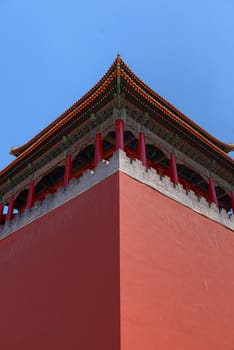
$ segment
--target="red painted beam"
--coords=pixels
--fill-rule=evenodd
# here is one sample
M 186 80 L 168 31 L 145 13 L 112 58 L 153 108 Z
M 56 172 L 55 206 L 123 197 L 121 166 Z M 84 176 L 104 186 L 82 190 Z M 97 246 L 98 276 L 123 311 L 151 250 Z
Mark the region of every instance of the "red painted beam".
M 96 166 L 98 163 L 98 162 L 102 160 L 103 156 L 103 152 L 102 137 L 101 133 L 97 133 L 96 135 L 95 144 L 95 149 L 94 164 L 95 168 Z
M 122 119 L 117 119 L 116 122 L 116 150 L 124 150 L 124 123 Z
M 174 185 L 178 184 L 178 175 L 176 163 L 175 153 L 173 152 L 171 152 L 170 157 L 170 177 L 171 181 Z
M 69 182 L 72 177 L 72 161 L 71 154 L 67 153 L 69 154 L 66 154 L 66 159 L 65 170 L 63 186 L 66 187 L 69 183 Z
M 231 207 L 234 212 L 234 191 L 231 192 L 230 203 Z
M 35 200 L 35 181 L 32 179 L 29 186 L 29 190 L 27 198 L 26 207 L 27 208 L 32 208 L 34 204 Z
M 6 216 L 6 220 L 12 220 L 14 216 L 13 212 L 14 208 L 15 201 L 14 196 L 15 195 L 11 195 L 9 201 L 8 210 Z
M 215 189 L 214 182 L 212 177 L 209 177 L 209 183 L 208 188 L 209 198 L 210 202 L 217 204 L 215 205 L 218 206 L 218 202 Z
M 141 161 L 142 161 L 142 165 L 146 167 L 147 164 L 146 159 L 146 151 L 145 140 L 145 136 L 143 132 L 141 132 L 139 133 L 138 144 L 138 156 Z

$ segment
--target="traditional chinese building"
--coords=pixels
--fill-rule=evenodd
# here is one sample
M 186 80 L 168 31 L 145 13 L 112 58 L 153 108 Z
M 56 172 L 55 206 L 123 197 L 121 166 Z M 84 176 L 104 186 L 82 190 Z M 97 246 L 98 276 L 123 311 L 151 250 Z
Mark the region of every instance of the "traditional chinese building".
M 234 268 L 234 222 L 230 209 L 234 210 L 234 160 L 227 154 L 234 150 L 234 145 L 222 142 L 208 133 L 150 88 L 134 74 L 118 55 L 111 67 L 95 86 L 59 117 L 23 146 L 11 148 L 11 152 L 16 159 L 0 172 L 0 276 L 1 280 L 0 297 L 0 343 L 4 349 L 63 349 L 67 348 L 127 350 L 158 349 L 233 349 L 234 339 L 234 286 L 233 282 Z

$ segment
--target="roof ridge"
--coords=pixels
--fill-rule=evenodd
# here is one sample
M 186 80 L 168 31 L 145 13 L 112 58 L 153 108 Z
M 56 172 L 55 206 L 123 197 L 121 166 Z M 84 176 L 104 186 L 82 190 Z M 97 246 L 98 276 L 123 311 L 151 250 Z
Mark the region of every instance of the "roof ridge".
M 153 95 L 153 96 L 157 98 L 168 107 L 178 114 L 189 124 L 199 131 L 204 136 L 205 136 L 209 137 L 216 146 L 226 153 L 231 152 L 229 151 L 234 151 L 234 144 L 230 143 L 227 143 L 220 140 L 216 137 L 211 134 L 200 126 L 185 114 L 163 97 L 152 89 L 152 88 L 141 80 L 129 67 L 121 58 L 122 67 L 123 66 L 129 74 L 135 81 L 139 83 Z
M 56 124 L 62 120 L 67 117 L 68 114 L 72 113 L 72 111 L 78 107 L 81 103 L 92 95 L 93 95 L 94 91 L 97 90 L 100 85 L 105 81 L 113 69 L 114 72 L 116 66 L 117 58 L 115 60 L 106 72 L 98 81 L 95 85 L 91 88 L 81 97 L 76 101 L 61 114 L 54 120 L 50 123 L 42 130 L 28 141 L 20 146 L 12 147 L 10 151 L 10 154 L 18 156 L 18 155 L 22 153 L 29 144 L 33 144 L 34 143 L 38 140 L 44 135 L 46 134 L 47 130 L 51 128 Z

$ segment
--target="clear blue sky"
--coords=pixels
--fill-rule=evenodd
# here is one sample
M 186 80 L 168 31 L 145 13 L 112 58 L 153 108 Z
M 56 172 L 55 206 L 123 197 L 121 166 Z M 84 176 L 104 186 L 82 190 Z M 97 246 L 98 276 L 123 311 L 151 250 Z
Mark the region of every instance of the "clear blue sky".
M 213 135 L 227 142 L 234 142 L 234 0 L 148 0 L 142 1 L 134 0 L 102 0 L 96 1 L 62 0 L 0 0 L 0 30 L 1 40 L 0 71 L 0 94 L 1 146 L 0 169 L 6 166 L 14 158 L 8 154 L 10 147 L 25 143 L 78 99 L 100 79 L 115 58 L 118 51 L 129 66 L 142 80 Z

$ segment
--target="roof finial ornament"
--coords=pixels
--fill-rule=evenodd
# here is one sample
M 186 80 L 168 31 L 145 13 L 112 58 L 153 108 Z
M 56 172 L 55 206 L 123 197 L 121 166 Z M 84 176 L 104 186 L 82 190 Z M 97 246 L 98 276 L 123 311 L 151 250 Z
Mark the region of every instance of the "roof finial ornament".
M 117 76 L 120 76 L 121 72 L 120 73 L 120 68 L 121 60 L 119 52 L 118 52 L 117 56 L 116 63 Z
M 114 106 L 113 113 L 114 119 L 126 119 L 126 111 L 124 107 L 125 103 L 124 102 L 124 98 L 125 96 L 123 92 L 121 92 L 121 59 L 120 54 L 118 51 L 117 57 L 115 61 L 116 67 L 116 91 L 114 94 L 114 102 L 115 108 Z
M 117 57 L 117 63 L 121 64 L 120 63 L 121 60 L 120 53 L 118 50 Z
M 118 52 L 116 61 L 117 65 L 116 63 L 117 79 L 117 94 L 120 94 L 121 92 L 121 81 L 120 83 L 121 71 L 120 64 L 121 62 L 120 53 Z

